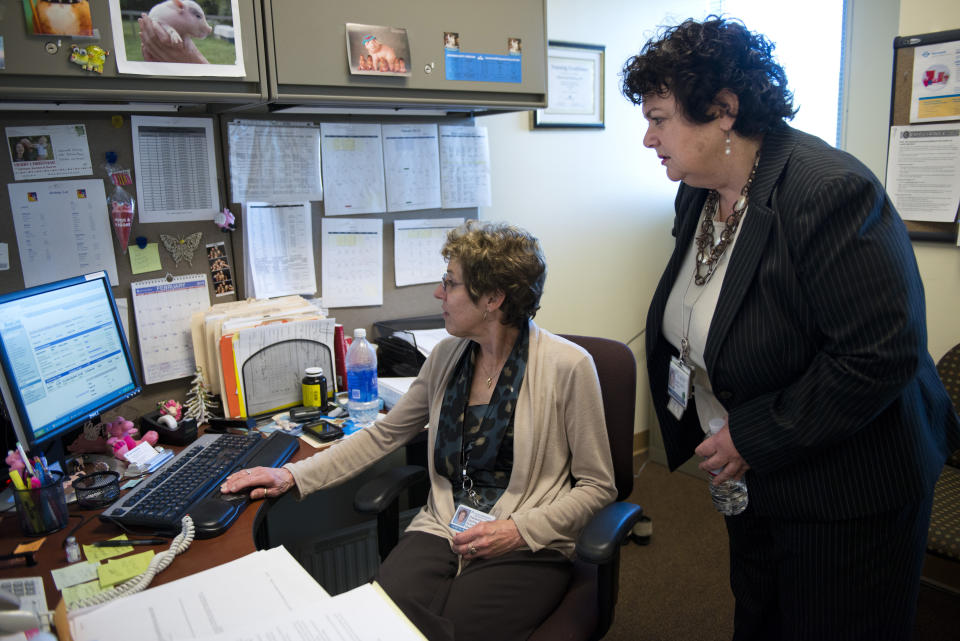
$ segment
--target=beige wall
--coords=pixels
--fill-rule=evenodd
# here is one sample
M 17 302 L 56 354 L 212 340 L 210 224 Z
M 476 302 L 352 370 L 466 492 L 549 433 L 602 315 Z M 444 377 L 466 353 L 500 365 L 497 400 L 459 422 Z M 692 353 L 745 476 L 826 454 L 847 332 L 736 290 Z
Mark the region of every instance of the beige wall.
M 640 111 L 619 94 L 619 71 L 626 59 L 637 51 L 659 25 L 705 15 L 706 1 L 684 0 L 672 3 L 668 16 L 662 4 L 627 0 L 548 0 L 548 35 L 550 39 L 606 45 L 605 130 L 531 130 L 529 114 L 506 114 L 482 118 L 479 123 L 489 128 L 492 166 L 493 206 L 481 209 L 482 219 L 506 220 L 525 227 L 542 240 L 549 268 L 546 291 L 536 320 L 551 331 L 597 335 L 627 341 L 643 329 L 649 301 L 670 252 L 673 197 L 677 186 L 667 180 L 653 153 L 641 146 L 644 124 Z M 848 0 L 852 13 L 847 76 L 850 81 L 842 146 L 866 163 L 879 177 L 884 174 L 892 60 L 892 41 L 895 35 L 960 27 L 960 2 L 935 0 L 911 1 L 887 0 Z M 927 294 L 931 352 L 936 359 L 960 339 L 958 325 L 960 250 L 946 244 L 916 243 L 915 247 Z M 652 427 L 645 377 L 641 366 L 637 431 Z M 639 359 L 643 359 L 641 337 L 632 343 Z M 925 23 L 913 22 L 919 14 L 932 15 Z

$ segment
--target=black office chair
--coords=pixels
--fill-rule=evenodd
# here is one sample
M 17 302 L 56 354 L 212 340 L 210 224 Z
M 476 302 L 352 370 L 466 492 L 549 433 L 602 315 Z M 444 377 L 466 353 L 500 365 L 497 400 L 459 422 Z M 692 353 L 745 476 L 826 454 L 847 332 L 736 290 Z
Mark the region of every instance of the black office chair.
M 624 501 L 631 494 L 633 486 L 633 462 L 632 458 L 636 388 L 636 364 L 633 354 L 625 344 L 609 339 L 568 335 L 564 337 L 586 349 L 594 359 L 599 378 L 617 488 L 617 501 L 600 511 L 583 530 L 577 541 L 573 577 L 565 595 L 555 610 L 530 637 L 530 641 L 592 641 L 603 637 L 611 625 L 618 594 L 620 548 L 644 513 L 641 507 Z M 399 535 L 398 498 L 408 488 L 426 480 L 426 471 L 421 467 L 408 466 L 392 470 L 365 485 L 354 498 L 357 511 L 378 515 L 378 543 L 382 560 L 396 543 Z
M 960 449 L 949 457 L 935 488 L 927 546 L 928 556 L 924 569 L 923 580 L 926 584 L 960 594 L 960 584 L 956 579 L 960 557 Z M 956 408 L 960 409 L 960 343 L 946 353 L 937 363 L 937 370 Z

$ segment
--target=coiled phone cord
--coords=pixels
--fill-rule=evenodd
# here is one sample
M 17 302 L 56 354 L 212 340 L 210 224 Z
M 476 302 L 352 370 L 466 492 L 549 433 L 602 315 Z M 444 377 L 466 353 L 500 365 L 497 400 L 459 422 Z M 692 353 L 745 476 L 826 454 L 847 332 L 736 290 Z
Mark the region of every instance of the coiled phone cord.
M 134 594 L 147 588 L 157 574 L 169 566 L 177 555 L 187 550 L 195 537 L 195 527 L 192 519 L 188 514 L 181 519 L 182 530 L 172 541 L 169 548 L 155 555 L 145 572 L 140 575 L 114 587 L 76 602 L 68 609 L 72 611 L 91 606 L 100 605 L 119 597 Z

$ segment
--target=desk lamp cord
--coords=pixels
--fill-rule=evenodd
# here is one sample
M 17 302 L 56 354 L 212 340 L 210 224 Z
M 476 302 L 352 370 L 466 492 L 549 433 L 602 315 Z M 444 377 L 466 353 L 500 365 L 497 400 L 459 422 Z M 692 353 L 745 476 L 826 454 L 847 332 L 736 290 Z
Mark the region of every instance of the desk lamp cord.
M 187 550 L 195 537 L 195 528 L 192 519 L 188 514 L 181 519 L 182 530 L 172 541 L 168 549 L 154 556 L 147 569 L 144 573 L 112 588 L 78 601 L 68 609 L 72 611 L 89 606 L 100 605 L 119 597 L 134 594 L 147 588 L 156 575 L 170 565 L 175 556 Z

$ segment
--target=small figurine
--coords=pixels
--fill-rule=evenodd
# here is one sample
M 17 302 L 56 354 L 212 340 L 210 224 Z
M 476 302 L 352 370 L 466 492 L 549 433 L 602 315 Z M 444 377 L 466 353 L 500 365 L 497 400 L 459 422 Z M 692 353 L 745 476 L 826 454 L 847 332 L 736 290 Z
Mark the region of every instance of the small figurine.
M 102 74 L 106 58 L 110 53 L 97 45 L 89 45 L 85 48 L 87 49 L 88 64 L 82 67 L 87 70 Z
M 98 73 L 102 73 L 106 58 L 110 53 L 98 45 L 93 44 L 83 47 L 73 44 L 71 48 L 70 62 L 80 65 L 82 69 Z
M 125 454 L 142 442 L 147 442 L 151 445 L 155 445 L 158 439 L 158 433 L 152 430 L 145 433 L 140 441 L 135 440 L 137 430 L 134 423 L 119 416 L 112 422 L 105 425 L 105 430 L 109 437 L 106 441 L 109 452 L 122 461 Z
M 25 464 L 17 451 L 13 450 L 9 450 L 8 454 L 5 461 L 10 470 L 15 470 L 21 474 L 25 468 Z
M 216 214 L 214 220 L 217 227 L 222 231 L 235 231 L 235 215 L 228 209 L 224 207 L 223 211 Z

